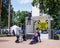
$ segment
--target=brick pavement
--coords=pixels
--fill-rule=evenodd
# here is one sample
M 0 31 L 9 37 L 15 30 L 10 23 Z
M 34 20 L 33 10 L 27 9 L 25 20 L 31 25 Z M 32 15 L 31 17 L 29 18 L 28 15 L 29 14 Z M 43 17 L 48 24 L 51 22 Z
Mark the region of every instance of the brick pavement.
M 42 40 L 41 44 L 40 42 L 36 44 L 30 45 L 29 44 L 30 40 L 24 41 L 20 43 L 16 43 L 14 42 L 16 38 L 14 37 L 0 37 L 0 48 L 60 48 L 60 40 Z

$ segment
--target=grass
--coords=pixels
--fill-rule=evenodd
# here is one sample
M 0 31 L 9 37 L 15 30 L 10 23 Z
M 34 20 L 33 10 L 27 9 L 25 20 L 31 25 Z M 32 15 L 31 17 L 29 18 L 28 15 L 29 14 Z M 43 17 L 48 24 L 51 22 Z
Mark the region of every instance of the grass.
M 4 34 L 0 34 L 0 37 L 12 37 L 14 35 L 7 34 L 9 35 Z
M 60 34 L 57 34 L 57 35 L 59 38 L 60 40 Z
M 59 37 L 60 40 L 60 34 L 57 34 Z
M 0 34 L 0 37 L 6 37 L 6 34 Z

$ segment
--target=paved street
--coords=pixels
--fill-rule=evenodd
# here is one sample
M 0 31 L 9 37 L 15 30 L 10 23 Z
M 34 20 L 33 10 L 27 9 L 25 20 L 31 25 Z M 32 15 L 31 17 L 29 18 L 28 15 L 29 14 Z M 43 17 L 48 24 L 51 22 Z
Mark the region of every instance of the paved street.
M 14 37 L 0 37 L 0 48 L 60 48 L 60 40 L 48 40 L 46 39 L 42 40 L 41 44 L 40 42 L 36 44 L 30 45 L 29 44 L 30 40 L 24 41 L 20 43 L 16 43 L 14 42 L 16 38 Z

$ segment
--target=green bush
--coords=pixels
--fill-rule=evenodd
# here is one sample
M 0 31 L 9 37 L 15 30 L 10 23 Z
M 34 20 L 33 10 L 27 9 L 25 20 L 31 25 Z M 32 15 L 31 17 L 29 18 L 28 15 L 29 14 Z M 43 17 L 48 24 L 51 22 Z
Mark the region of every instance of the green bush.
M 12 37 L 14 35 L 6 34 L 8 35 L 4 34 L 0 34 L 0 37 Z
M 57 37 L 58 35 L 60 40 L 60 34 L 57 34 Z
M 59 36 L 56 34 L 54 34 L 54 38 L 55 40 L 59 40 Z
M 6 35 L 4 34 L 0 34 L 0 37 L 6 37 Z

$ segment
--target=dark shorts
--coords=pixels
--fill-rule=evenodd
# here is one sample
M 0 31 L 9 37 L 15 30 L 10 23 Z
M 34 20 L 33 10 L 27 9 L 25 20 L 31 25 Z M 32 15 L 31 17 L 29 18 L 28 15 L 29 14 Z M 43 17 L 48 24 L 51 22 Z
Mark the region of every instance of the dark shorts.
M 37 32 L 38 36 L 40 36 L 40 34 L 41 33 Z
M 16 35 L 17 38 L 19 38 L 19 35 Z

